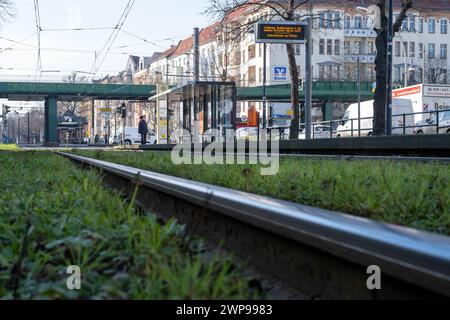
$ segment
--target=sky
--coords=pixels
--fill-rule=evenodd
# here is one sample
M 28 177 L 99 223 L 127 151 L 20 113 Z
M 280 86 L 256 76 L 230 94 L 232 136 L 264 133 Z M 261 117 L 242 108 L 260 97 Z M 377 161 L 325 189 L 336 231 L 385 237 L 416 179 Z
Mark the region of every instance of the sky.
M 73 71 L 91 72 L 95 59 L 95 51 L 100 51 L 110 36 L 129 0 L 38 0 L 41 26 L 41 49 L 42 79 L 52 80 L 56 81 Z M 116 74 L 125 68 L 129 54 L 151 56 L 153 52 L 162 51 L 193 33 L 193 27 L 204 27 L 211 22 L 210 18 L 202 14 L 208 4 L 208 0 L 136 0 L 134 5 L 122 28 L 126 32 L 120 32 L 113 44 L 109 53 L 105 58 L 106 49 L 97 59 L 97 66 L 103 60 L 95 78 L 100 78 L 109 74 Z M 34 0 L 16 0 L 16 15 L 0 27 L 0 76 L 0 80 L 31 80 L 35 78 L 38 52 Z M 72 29 L 75 28 L 111 28 L 109 29 L 78 31 L 57 31 L 53 29 Z M 24 40 L 22 45 L 4 39 L 18 41 Z M 7 50 L 3 49 L 13 46 Z

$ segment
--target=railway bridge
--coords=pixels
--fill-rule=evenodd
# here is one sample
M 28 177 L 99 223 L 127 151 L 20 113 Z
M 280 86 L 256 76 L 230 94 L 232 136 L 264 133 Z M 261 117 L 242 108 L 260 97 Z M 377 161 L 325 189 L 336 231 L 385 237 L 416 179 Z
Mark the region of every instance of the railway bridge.
M 57 144 L 57 101 L 79 101 L 112 100 L 147 101 L 157 93 L 156 85 L 114 84 L 82 83 L 55 83 L 33 82 L 0 82 L 0 99 L 7 99 L 13 101 L 45 101 L 45 141 L 49 144 Z M 352 102 L 357 100 L 358 83 L 350 81 L 315 81 L 313 85 L 313 99 L 324 103 L 324 113 L 328 118 L 332 111 L 332 102 Z M 267 86 L 267 100 L 272 101 L 290 101 L 290 84 L 279 85 Z M 237 100 L 244 101 L 262 101 L 263 87 L 244 87 L 237 90 Z M 368 82 L 362 82 L 360 87 L 361 99 L 372 99 L 372 85 Z M 304 99 L 304 91 L 300 90 L 300 99 Z M 91 112 L 93 117 L 95 112 Z

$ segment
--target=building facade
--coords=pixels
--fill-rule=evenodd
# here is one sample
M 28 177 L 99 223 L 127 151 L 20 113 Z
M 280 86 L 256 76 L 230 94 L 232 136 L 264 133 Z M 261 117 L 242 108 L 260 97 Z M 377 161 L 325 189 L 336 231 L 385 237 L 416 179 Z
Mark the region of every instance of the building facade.
M 312 43 L 313 47 L 312 70 L 314 79 L 328 81 L 356 81 L 359 75 L 361 81 L 376 81 L 375 61 L 376 53 L 374 21 L 364 8 L 376 1 L 353 0 L 340 2 L 320 0 L 313 0 L 300 7 L 296 13 L 299 20 L 308 15 L 313 17 Z M 263 45 L 255 42 L 254 24 L 259 20 L 275 19 L 273 8 L 251 5 L 242 7 L 228 14 L 225 19 L 202 29 L 200 33 L 200 80 L 235 81 L 238 86 L 261 86 L 263 82 Z M 448 52 L 450 44 L 449 24 L 450 20 L 450 6 L 443 1 L 432 0 L 417 2 L 419 4 L 409 11 L 400 31 L 394 38 L 394 63 L 393 72 L 394 86 L 399 87 L 421 83 L 449 83 L 449 67 Z M 157 53 L 151 58 L 129 57 L 124 77 L 127 82 L 140 83 L 166 83 L 180 85 L 193 80 L 194 74 L 193 70 L 194 66 L 193 37 L 191 36 L 161 53 Z M 286 46 L 278 44 L 268 44 L 266 53 L 267 61 L 267 85 L 285 84 L 290 83 L 289 67 Z M 130 117 L 129 122 L 130 126 L 136 126 L 138 117 L 144 113 L 150 117 L 152 105 L 132 104 L 129 111 Z M 300 78 L 305 77 L 305 45 L 295 45 L 295 55 Z M 253 106 L 262 113 L 262 103 L 259 101 L 239 102 L 237 115 L 245 117 L 249 108 Z M 342 111 L 333 113 L 335 117 L 339 117 L 346 106 L 330 100 Z M 314 108 L 313 116 L 317 121 L 321 116 L 320 108 Z M 400 1 L 395 1 L 395 15 L 401 11 Z

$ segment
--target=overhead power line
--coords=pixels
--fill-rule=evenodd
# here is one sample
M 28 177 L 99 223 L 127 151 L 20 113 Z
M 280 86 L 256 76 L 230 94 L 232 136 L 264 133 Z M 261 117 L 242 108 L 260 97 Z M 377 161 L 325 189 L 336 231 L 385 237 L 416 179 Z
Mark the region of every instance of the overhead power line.
M 36 72 L 36 76 L 37 78 L 38 71 L 42 71 L 41 51 L 41 24 L 40 15 L 39 4 L 39 0 L 34 0 L 35 21 L 36 22 L 37 38 L 38 50 L 37 55 Z
M 11 49 L 15 46 L 19 45 L 23 45 L 28 47 L 37 48 L 36 46 L 30 45 L 23 42 L 25 41 L 32 37 L 37 33 L 35 32 L 33 32 L 33 33 L 18 41 L 3 37 L 0 36 L 0 39 L 10 42 L 14 43 L 10 46 L 9 47 L 0 49 L 0 53 L 1 53 L 7 50 Z

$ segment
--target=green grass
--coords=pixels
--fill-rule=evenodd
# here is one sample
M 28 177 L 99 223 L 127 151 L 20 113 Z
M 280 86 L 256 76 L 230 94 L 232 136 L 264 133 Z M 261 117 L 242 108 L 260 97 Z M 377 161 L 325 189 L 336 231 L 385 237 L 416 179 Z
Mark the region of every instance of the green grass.
M 402 225 L 446 235 L 450 235 L 450 171 L 448 165 L 411 163 L 386 161 L 347 161 L 282 158 L 279 173 L 274 176 L 260 176 L 260 166 L 242 165 L 217 165 L 213 166 L 197 165 L 173 165 L 169 154 L 147 152 L 143 153 L 88 151 L 73 151 L 77 154 L 194 180 L 286 200 L 302 204 L 333 210 L 395 224 Z
M 187 241 L 183 235 L 183 228 L 173 221 L 163 225 L 158 222 L 156 217 L 135 211 L 132 198 L 127 203 L 117 194 L 102 187 L 102 182 L 94 171 L 86 171 L 76 168 L 70 161 L 47 152 L 14 152 L 0 154 L 0 298 L 7 299 L 172 299 L 242 299 L 260 296 L 249 288 L 248 280 L 239 274 L 239 269 L 233 266 L 229 257 L 217 256 L 205 258 L 199 241 Z M 67 277 L 66 268 L 71 265 L 80 265 L 82 274 L 82 291 L 69 291 L 66 286 Z

